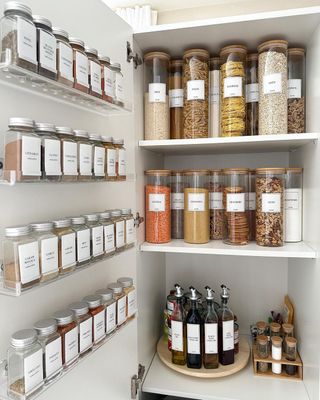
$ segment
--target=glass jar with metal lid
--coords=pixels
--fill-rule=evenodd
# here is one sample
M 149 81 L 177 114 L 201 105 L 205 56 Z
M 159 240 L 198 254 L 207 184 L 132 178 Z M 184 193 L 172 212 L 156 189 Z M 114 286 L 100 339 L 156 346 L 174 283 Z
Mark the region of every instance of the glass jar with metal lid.
M 246 60 L 246 135 L 259 135 L 258 115 L 259 117 L 259 94 L 258 71 L 258 56 L 257 52 L 252 54 L 248 54 Z
M 36 134 L 40 137 L 41 141 L 41 163 L 42 179 L 49 181 L 60 181 L 62 173 L 61 168 L 61 144 L 60 140 L 56 135 L 56 129 L 54 125 L 49 123 L 35 123 L 35 130 Z
M 111 283 L 108 285 L 108 289 L 111 289 L 113 292 L 113 298 L 116 300 L 117 304 L 117 327 L 121 326 L 122 324 L 126 322 L 126 307 L 127 297 L 125 293 L 123 291 L 123 285 L 117 282 L 113 282 L 115 283 Z
M 53 220 L 54 228 L 53 232 L 58 236 L 58 252 L 59 274 L 66 274 L 71 272 L 75 269 L 76 261 L 76 236 L 75 232 L 71 229 L 71 219 L 67 218 L 63 218 L 65 219 Z
M 4 5 L 4 15 L 1 19 L 0 23 L 1 37 L 1 47 L 0 51 L 4 59 L 1 60 L 9 64 L 11 63 L 28 70 L 35 72 L 37 72 L 37 41 L 36 28 L 33 22 L 31 8 L 26 5 L 16 1 L 7 1 Z
M 101 136 L 101 139 L 104 146 L 106 152 L 105 157 L 106 157 L 105 162 L 106 167 L 105 172 L 106 172 L 105 179 L 108 181 L 113 181 L 117 179 L 116 172 L 116 148 L 113 144 L 113 138 L 111 137 Z
M 102 304 L 104 305 L 105 309 L 106 330 L 106 334 L 108 335 L 112 333 L 116 328 L 116 301 L 113 297 L 113 291 L 110 289 L 100 289 L 96 291 L 96 295 L 97 294 L 101 296 Z
M 171 235 L 172 239 L 183 239 L 184 235 L 184 199 L 185 177 L 183 171 L 171 171 L 171 180 L 170 184 L 171 192 Z
M 62 346 L 61 337 L 57 330 L 57 323 L 55 319 L 51 318 L 50 319 L 40 320 L 34 324 L 34 328 L 37 332 L 38 336 L 38 340 L 42 346 L 43 354 L 43 364 L 44 380 L 45 384 L 49 383 L 61 375 L 63 369 L 62 362 Z
M 115 243 L 115 225 L 111 218 L 111 212 L 107 211 L 106 211 L 99 214 L 99 222 L 102 224 L 104 232 L 104 247 L 105 255 L 106 257 L 110 257 L 114 255 L 116 250 Z
M 92 156 L 92 146 L 89 140 L 88 133 L 84 130 L 74 130 L 75 139 L 77 143 L 78 147 L 78 169 L 79 173 L 78 180 L 81 181 L 88 181 L 92 180 L 93 157 Z
M 209 188 L 209 197 L 210 219 L 210 240 L 223 240 L 224 236 L 224 207 L 223 202 L 224 180 L 224 176 L 221 169 L 210 169 Z
M 37 332 L 33 329 L 25 329 L 15 332 L 11 337 L 11 342 L 8 351 L 8 386 L 7 390 L 10 397 L 20 400 L 29 399 L 31 395 L 35 395 L 42 387 L 44 383 L 43 378 L 43 353 L 41 344 L 37 341 Z
M 69 182 L 77 181 L 78 177 L 78 155 L 77 144 L 74 138 L 74 134 L 72 128 L 59 126 L 60 127 L 56 127 L 56 136 L 60 139 L 61 143 L 61 163 L 62 173 L 61 180 Z
M 102 98 L 107 101 L 111 103 L 113 102 L 114 95 L 113 76 L 113 72 L 110 66 L 110 58 L 106 56 L 103 56 L 99 55 L 98 58 L 100 62 L 101 66 L 101 74 L 102 94 Z
M 125 103 L 124 94 L 124 88 L 123 81 L 124 83 L 123 75 L 121 69 L 121 64 L 119 63 L 113 63 L 112 62 L 111 67 L 114 72 L 114 82 L 115 94 L 113 103 L 122 107 L 124 107 L 124 101 Z
M 105 180 L 105 148 L 102 142 L 101 136 L 93 134 L 89 134 L 89 140 L 91 141 L 92 145 L 92 150 L 93 164 L 92 162 L 93 167 L 92 171 L 94 180 Z
M 177 59 L 175 60 L 171 60 L 169 64 L 169 95 L 170 117 L 170 139 L 179 139 L 182 137 L 183 129 L 183 59 Z
M 92 331 L 93 345 L 97 345 L 99 343 L 104 339 L 106 335 L 105 324 L 105 309 L 102 303 L 101 295 L 95 294 L 93 295 L 89 295 L 83 298 L 82 302 L 83 301 L 87 303 L 89 308 L 89 312 L 92 317 Z
M 89 94 L 99 98 L 102 98 L 101 80 L 101 64 L 98 58 L 98 53 L 97 49 L 86 46 L 85 47 L 85 52 L 88 58 L 88 62 L 89 84 Z
M 87 264 L 91 259 L 91 248 L 90 229 L 85 223 L 85 217 L 81 216 L 71 218 L 72 226 L 73 231 L 76 233 L 76 252 L 77 268 Z
M 301 133 L 305 132 L 305 101 L 306 83 L 305 48 L 289 48 L 288 51 L 288 133 Z
M 134 247 L 136 239 L 135 230 L 134 218 L 131 209 L 121 209 L 121 214 L 125 222 L 125 237 L 126 249 Z
M 35 134 L 34 127 L 34 121 L 27 118 L 13 117 L 9 119 L 9 130 L 5 133 L 4 166 L 4 178 L 12 181 L 13 179 L 17 181 L 38 181 L 41 177 L 41 139 Z
M 73 37 L 69 37 L 69 42 L 73 50 L 73 68 L 74 84 L 74 88 L 81 91 L 85 93 L 89 93 L 89 71 L 88 58 L 85 52 L 85 44 L 81 39 Z
M 93 343 L 92 338 L 93 340 L 92 333 L 92 317 L 89 312 L 88 304 L 84 301 L 79 301 L 81 302 L 76 302 L 69 305 L 69 309 L 73 311 L 75 319 L 78 325 L 79 345 L 79 353 L 80 357 L 88 353 L 92 348 Z
M 73 65 L 73 51 L 71 46 L 69 42 L 69 33 L 62 29 L 57 27 L 53 27 L 52 31 L 56 39 L 56 56 L 57 76 L 57 80 L 61 83 L 72 88 L 74 84 Z
M 284 198 L 285 206 L 284 210 L 285 214 L 284 218 L 285 228 L 285 235 L 284 242 L 299 242 L 302 240 L 303 208 L 303 168 L 287 168 L 286 171 L 285 200 Z
M 127 319 L 133 319 L 137 309 L 136 298 L 136 289 L 133 284 L 133 279 L 129 277 L 122 277 L 117 280 L 117 282 L 121 284 L 123 288 L 123 292 L 125 293 L 127 297 L 126 304 L 126 313 Z
M 117 180 L 126 180 L 126 150 L 124 146 L 124 139 L 113 139 L 113 144 L 116 150 L 116 172 Z
M 121 210 L 112 210 L 111 213 L 111 220 L 113 221 L 115 228 L 115 236 L 116 252 L 120 252 L 124 250 L 125 250 L 125 221 L 122 215 L 121 214 Z
M 210 105 L 209 120 L 209 133 L 210 137 L 220 137 L 220 57 L 212 57 L 209 61 L 209 101 Z
M 39 222 L 37 223 L 32 223 L 31 225 L 33 232 L 32 231 L 33 236 L 37 238 L 38 242 L 39 250 L 39 257 L 40 265 L 41 281 L 43 282 L 51 280 L 57 277 L 59 273 L 58 262 L 58 238 L 53 232 L 53 222 Z
M 50 20 L 42 16 L 34 15 L 33 17 L 33 21 L 37 29 L 37 50 L 38 72 L 39 74 L 51 79 L 56 80 L 57 78 L 57 70 L 56 65 L 57 61 L 56 54 L 56 39 L 52 31 L 52 24 Z
M 86 220 L 86 225 L 90 228 L 91 246 L 91 250 L 92 260 L 96 260 L 100 259 L 104 257 L 104 237 L 103 227 L 99 220 L 99 214 L 86 214 L 84 216 Z

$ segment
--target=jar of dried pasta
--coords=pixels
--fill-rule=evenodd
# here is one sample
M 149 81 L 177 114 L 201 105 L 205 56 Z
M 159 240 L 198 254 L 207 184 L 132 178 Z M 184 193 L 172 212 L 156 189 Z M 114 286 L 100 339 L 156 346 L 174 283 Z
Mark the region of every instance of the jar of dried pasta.
M 112 181 L 116 180 L 116 148 L 113 143 L 113 137 L 111 137 L 101 136 L 102 143 L 104 146 L 106 153 L 105 157 L 106 171 L 106 180 L 108 181 Z
M 88 58 L 85 52 L 85 46 L 84 42 L 80 39 L 72 37 L 70 37 L 69 42 L 73 50 L 73 66 L 74 84 L 74 88 L 79 90 L 85 93 L 89 93 L 89 73 Z
M 305 83 L 305 49 L 301 48 L 292 48 L 288 50 L 288 133 L 301 133 L 305 132 L 305 90 L 306 92 Z
M 179 139 L 182 137 L 183 129 L 183 60 L 178 59 L 176 60 L 171 60 L 169 66 L 169 92 L 170 114 L 170 139 Z
M 245 135 L 246 110 L 245 89 L 245 75 L 247 48 L 242 45 L 230 45 L 221 49 L 220 53 L 221 65 L 220 88 L 221 105 L 220 112 L 221 136 L 238 136 Z
M 285 169 L 281 168 L 258 168 L 256 171 L 256 199 L 257 203 L 256 218 L 256 240 L 258 245 L 270 247 L 277 247 L 283 245 L 284 227 L 284 205 Z
M 191 49 L 184 52 L 183 59 L 183 73 L 184 95 L 184 123 L 183 138 L 201 138 L 208 137 L 208 108 L 209 86 L 209 68 L 208 64 L 209 60 L 209 52 L 204 49 Z
M 258 135 L 259 133 L 258 119 L 259 101 L 259 95 L 258 72 L 258 54 L 254 53 L 247 56 L 246 65 L 246 122 L 246 135 Z
M 224 180 L 224 176 L 221 169 L 214 169 L 210 170 L 209 191 L 209 197 L 210 219 L 210 240 L 222 240 L 224 237 L 224 211 L 223 200 Z

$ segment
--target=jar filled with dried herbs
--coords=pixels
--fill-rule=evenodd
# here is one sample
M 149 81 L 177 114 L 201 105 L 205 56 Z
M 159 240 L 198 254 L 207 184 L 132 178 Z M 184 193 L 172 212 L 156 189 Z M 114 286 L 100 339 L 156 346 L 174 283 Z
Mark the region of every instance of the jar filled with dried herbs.
M 170 114 L 170 139 L 178 139 L 182 138 L 183 134 L 183 60 L 178 59 L 176 60 L 171 60 L 169 66 L 169 92 Z
M 55 233 L 58 237 L 58 254 L 59 270 L 60 274 L 66 274 L 71 272 L 75 269 L 76 261 L 76 236 L 75 232 L 71 229 L 71 219 L 65 218 L 53 221 L 54 227 L 53 233 Z
M 219 137 L 220 133 L 220 57 L 212 57 L 209 62 L 210 76 L 210 87 L 209 91 L 210 107 L 209 123 L 210 127 L 209 132 L 210 130 L 210 137 Z
M 78 155 L 77 144 L 74 137 L 74 133 L 71 127 L 56 127 L 56 136 L 60 139 L 61 145 L 61 163 L 62 173 L 61 180 L 69 182 L 77 181 L 78 177 Z
M 102 98 L 101 80 L 101 64 L 98 58 L 98 53 L 97 49 L 85 46 L 85 52 L 88 58 L 88 62 L 89 84 L 89 93 L 94 96 L 100 98 Z
M 256 172 L 253 168 L 252 170 L 249 170 L 248 183 L 248 198 L 246 203 L 248 208 L 248 212 L 249 232 L 249 240 L 251 241 L 255 241 L 256 235 Z
M 182 171 L 171 171 L 171 231 L 171 235 L 172 239 L 184 239 L 184 190 L 186 186 L 185 177 Z
M 288 133 L 301 133 L 305 132 L 305 90 L 306 92 L 305 83 L 305 77 L 306 73 L 305 68 L 305 49 L 301 48 L 290 48 L 288 51 Z
M 246 135 L 258 135 L 259 133 L 258 116 L 259 118 L 259 94 L 258 71 L 258 53 L 247 55 L 246 64 Z
M 57 76 L 57 80 L 65 85 L 72 87 L 74 83 L 73 66 L 73 51 L 71 46 L 69 42 L 69 33 L 62 29 L 57 27 L 53 27 L 52 31 L 56 39 L 56 56 Z
M 210 212 L 210 240 L 222 240 L 224 237 L 224 207 L 223 202 L 224 180 L 224 176 L 221 169 L 214 169 L 210 171 L 209 190 Z
M 85 93 L 89 93 L 89 69 L 88 58 L 85 52 L 85 46 L 84 42 L 80 39 L 72 37 L 70 37 L 69 42 L 73 50 L 73 68 L 74 84 L 74 88 L 79 90 Z

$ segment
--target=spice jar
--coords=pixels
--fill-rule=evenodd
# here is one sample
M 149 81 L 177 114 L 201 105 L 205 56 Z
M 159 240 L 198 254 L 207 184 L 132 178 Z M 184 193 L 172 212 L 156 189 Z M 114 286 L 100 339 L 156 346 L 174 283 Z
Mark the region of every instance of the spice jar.
M 124 140 L 122 139 L 113 139 L 113 145 L 116 151 L 115 164 L 116 176 L 116 180 L 120 180 L 121 181 L 126 180 L 126 151 L 124 147 Z
M 182 77 L 183 67 L 183 60 L 171 60 L 169 66 L 169 94 L 170 116 L 170 139 L 179 139 L 182 137 L 183 129 L 183 81 Z
M 248 191 L 248 169 L 242 168 L 231 168 L 223 170 L 225 177 L 225 184 L 223 201 L 225 210 L 225 235 L 224 242 L 228 244 L 239 245 L 243 245 L 248 244 L 249 238 L 249 227 L 247 207 L 247 198 L 246 194 Z
M 104 249 L 105 255 L 106 257 L 110 257 L 114 255 L 116 250 L 115 245 L 115 227 L 114 223 L 111 219 L 111 213 L 107 211 L 99 214 L 99 222 L 102 224 L 104 232 Z
M 115 240 L 116 252 L 120 252 L 124 250 L 125 250 L 125 221 L 123 217 L 121 215 L 121 210 L 112 210 L 111 213 L 111 219 L 114 224 L 115 234 Z
M 220 57 L 212 57 L 209 62 L 210 76 L 210 84 L 209 93 L 210 105 L 209 126 L 209 137 L 219 137 L 220 133 Z
M 182 171 L 171 171 L 171 185 L 170 183 L 171 191 L 171 239 L 183 239 L 184 235 L 184 197 L 185 179 L 184 175 Z
M 224 237 L 224 209 L 223 202 L 224 180 L 224 176 L 221 169 L 214 169 L 210 171 L 209 186 L 209 197 L 210 219 L 210 240 L 222 240 Z
M 104 180 L 105 178 L 105 150 L 104 146 L 101 141 L 101 137 L 99 135 L 89 134 L 89 138 L 92 144 L 93 170 L 92 168 L 93 179 L 96 180 Z
M 124 94 L 123 79 L 123 75 L 121 71 L 121 65 L 118 63 L 114 63 L 110 66 L 114 72 L 113 76 L 114 78 L 114 87 L 115 93 L 113 101 L 113 103 L 122 107 L 124 107 Z
M 183 112 L 184 118 L 183 139 L 208 137 L 208 117 L 209 75 L 209 70 L 208 66 L 209 54 L 207 50 L 201 49 L 191 49 L 184 52 L 183 59 L 184 63 L 183 68 L 184 98 L 184 108 Z
M 284 198 L 284 177 L 285 169 L 281 168 L 260 168 L 256 170 L 257 177 L 256 182 L 257 207 L 256 214 L 256 240 L 258 245 L 272 247 L 283 246 L 283 216 L 284 212 L 283 208 Z
M 245 80 L 246 60 L 247 50 L 246 46 L 240 45 L 233 45 L 222 48 L 220 52 L 221 64 L 220 91 L 221 103 L 220 114 L 221 136 L 238 136 L 245 135 L 246 110 L 245 93 Z
M 145 66 L 144 71 L 144 119 L 145 133 L 144 131 L 145 140 L 155 140 L 170 139 L 169 107 L 168 90 L 168 70 L 170 57 L 169 54 L 162 52 L 151 52 L 144 55 L 144 62 Z
M 126 313 L 127 301 L 127 297 L 123 290 L 122 284 L 121 284 L 117 282 L 113 282 L 115 283 L 111 283 L 108 285 L 108 289 L 111 289 L 113 293 L 113 298 L 116 300 L 117 304 L 117 327 L 121 326 L 122 324 L 126 322 Z
M 288 50 L 288 133 L 301 133 L 305 132 L 305 90 L 306 92 L 305 83 L 305 49 L 301 48 L 292 48 Z
M 79 348 L 79 355 L 82 356 L 88 353 L 92 348 L 93 343 L 92 328 L 92 317 L 89 312 L 89 307 L 85 301 L 79 301 L 81 302 L 76 302 L 69 305 L 69 309 L 74 312 L 74 316 L 78 326 Z
M 41 139 L 34 133 L 34 121 L 27 118 L 14 117 L 9 119 L 9 130 L 5 133 L 4 168 L 4 172 L 5 178 L 11 181 L 13 172 L 15 181 L 36 181 L 40 180 L 41 174 Z
M 27 226 L 14 226 L 5 229 L 5 238 L 3 242 L 3 262 L 4 286 L 9 289 L 15 290 L 17 294 L 26 289 L 38 284 L 40 280 L 39 253 L 38 241 L 31 233 L 31 227 Z
M 68 218 L 53 221 L 54 227 L 53 233 L 58 236 L 58 256 L 59 270 L 60 274 L 65 274 L 71 272 L 75 269 L 76 261 L 76 240 L 75 242 L 76 237 L 75 232 L 71 228 L 71 220 Z
M 257 354 L 259 358 L 263 358 L 264 359 L 268 358 L 269 354 L 268 337 L 263 335 L 259 335 L 258 337 L 257 335 Z M 267 372 L 268 370 L 269 364 L 266 362 L 261 362 L 261 360 L 258 364 L 258 371 L 261 372 Z
M 61 160 L 62 176 L 60 180 L 70 182 L 77 181 L 78 177 L 78 157 L 77 144 L 74 138 L 74 134 L 72 129 L 68 127 L 56 127 L 56 134 L 61 142 Z
M 279 336 L 280 335 L 281 325 L 275 322 L 272 322 L 270 325 L 270 335 L 271 337 L 275 336 Z
M 61 146 L 60 139 L 55 135 L 56 129 L 54 125 L 49 123 L 35 123 L 35 130 L 36 134 L 40 137 L 41 141 L 41 163 L 42 179 L 49 181 L 60 181 L 62 173 L 61 170 Z
M 303 182 L 302 178 L 303 168 L 286 168 L 286 178 L 284 199 L 285 205 L 284 209 L 285 235 L 284 242 L 300 242 L 302 239 L 302 232 L 303 192 L 302 194 L 303 186 Z
M 285 340 L 286 353 L 285 356 L 286 360 L 294 362 L 297 358 L 297 339 L 296 339 L 292 337 L 287 337 Z M 285 369 L 286 369 L 286 373 L 291 376 L 296 374 L 296 366 L 291 364 L 286 364 Z
M 248 209 L 248 213 L 249 233 L 249 240 L 251 241 L 255 241 L 256 239 L 256 171 L 251 169 L 250 171 L 249 169 L 248 182 L 249 186 L 248 187 L 248 197 L 246 205 L 247 205 Z
M 11 337 L 11 344 L 8 350 L 8 366 L 7 375 L 8 393 L 10 397 L 21 400 L 25 399 L 29 399 L 31 395 L 34 395 L 39 392 L 43 385 L 43 353 L 42 348 L 37 339 L 37 332 L 33 329 L 26 329 L 15 332 Z
M 73 64 L 73 51 L 71 46 L 69 42 L 69 33 L 62 29 L 57 27 L 53 27 L 52 31 L 56 39 L 56 56 L 57 76 L 57 80 L 61 83 L 67 86 L 71 87 L 74 85 Z
M 193 243 L 197 244 L 206 243 L 209 241 L 209 223 L 210 219 L 209 214 L 209 192 L 208 188 L 209 184 L 209 170 L 188 170 L 184 172 L 186 179 L 186 187 L 184 190 L 184 241 L 188 243 Z
M 83 298 L 83 301 L 87 303 L 89 308 L 89 312 L 92 317 L 92 335 L 93 345 L 97 345 L 99 343 L 104 339 L 106 335 L 105 324 L 105 309 L 102 303 L 101 296 L 97 294 L 93 294 L 95 295 L 90 295 Z
M 79 354 L 79 347 L 78 328 L 77 324 L 74 320 L 74 315 L 73 311 L 69 310 L 61 310 L 53 314 L 53 318 L 57 321 L 57 331 L 61 337 L 62 359 L 63 367 L 67 368 L 72 365 L 78 360 Z
M 92 171 L 93 163 L 92 150 L 92 146 L 88 139 L 88 133 L 83 130 L 74 130 L 75 139 L 77 143 L 78 153 L 78 169 L 79 173 L 78 180 L 81 181 L 88 181 L 92 180 Z
M 85 52 L 84 47 L 84 43 L 81 39 L 70 37 L 69 42 L 73 50 L 73 68 L 74 84 L 74 88 L 75 88 L 85 93 L 89 93 L 89 71 L 88 58 Z
M 102 225 L 99 221 L 99 215 L 97 214 L 88 214 L 84 215 L 84 216 L 86 220 L 86 225 L 90 228 L 91 246 L 91 250 L 92 260 L 95 260 L 102 259 L 104 255 L 104 237 L 103 227 Z
M 170 182 L 169 182 L 171 170 L 146 170 L 147 184 L 145 190 L 146 200 L 145 204 L 146 212 L 146 241 L 150 243 L 168 243 L 171 239 L 171 228 L 170 205 Z
M 5 57 L 3 61 L 9 64 L 15 64 L 22 68 L 35 72 L 37 72 L 37 39 L 36 28 L 33 22 L 31 8 L 24 4 L 14 1 L 7 1 L 4 5 L 4 15 L 0 21 L 1 39 L 1 51 L 2 57 Z
M 33 231 L 32 233 L 34 237 L 38 239 L 39 255 L 39 259 L 41 278 L 39 279 L 43 282 L 51 280 L 57 277 L 59 273 L 58 264 L 58 237 L 52 232 L 53 228 L 53 222 L 39 222 L 37 223 L 32 223 L 31 226 Z
M 102 98 L 107 101 L 111 103 L 113 102 L 114 95 L 114 91 L 113 82 L 114 81 L 113 74 L 114 74 L 110 66 L 110 58 L 106 56 L 98 56 L 98 60 L 100 61 L 101 67 L 101 78 L 102 94 Z
M 246 63 L 246 135 L 258 135 L 259 133 L 258 116 L 259 118 L 259 98 L 258 63 L 258 54 L 254 53 L 247 56 Z
M 285 338 L 287 337 L 291 337 L 295 336 L 293 334 L 294 327 L 293 325 L 288 323 L 283 323 L 285 324 L 282 324 L 283 337 Z
M 63 367 L 62 366 L 62 346 L 61 337 L 57 330 L 57 324 L 55 319 L 51 318 L 50 319 L 40 320 L 34 324 L 34 328 L 37 332 L 38 336 L 38 340 L 42 347 L 43 355 L 43 364 L 44 380 L 45 384 L 49 383 L 61 375 Z
M 102 302 L 105 308 L 106 334 L 109 335 L 116 329 L 116 302 L 114 298 L 113 300 L 113 291 L 110 289 L 100 289 L 96 291 L 96 294 L 101 296 Z
M 257 335 L 260 336 L 265 336 L 267 331 L 267 325 L 264 321 L 260 321 L 256 323 L 257 331 Z
M 91 256 L 91 248 L 90 229 L 85 223 L 85 217 L 81 216 L 71 218 L 72 228 L 76 235 L 76 253 L 77 267 L 82 266 L 90 262 Z
M 136 300 L 136 290 L 134 286 L 133 285 L 133 279 L 129 277 L 122 277 L 117 280 L 117 282 L 121 284 L 123 288 L 123 292 L 125 293 L 127 297 L 126 310 L 126 316 L 129 320 L 133 318 L 135 314 L 137 309 Z
M 272 346 L 272 358 L 275 360 L 281 360 L 282 358 L 282 338 L 278 336 L 274 336 L 271 338 Z M 281 374 L 282 369 L 282 365 L 279 363 L 274 363 L 273 361 L 272 366 L 272 372 L 275 374 Z
M 56 39 L 52 31 L 52 25 L 51 21 L 44 17 L 37 15 L 33 15 L 33 21 L 37 29 L 37 49 L 38 73 L 48 78 L 55 80 L 57 79 L 57 71 L 56 66 L 57 62 L 56 51 L 57 44 L 56 43 Z
M 271 40 L 258 45 L 259 59 L 259 135 L 274 134 L 287 134 L 287 52 L 288 42 L 284 40 Z
M 135 236 L 135 224 L 133 215 L 131 209 L 122 209 L 121 211 L 121 215 L 123 218 L 125 222 L 125 236 L 126 250 L 135 246 L 136 237 Z
M 89 94 L 99 98 L 102 98 L 101 80 L 101 66 L 100 62 L 98 58 L 98 53 L 97 49 L 86 46 L 85 48 L 85 52 L 88 58 L 88 63 L 89 85 Z
M 111 137 L 101 136 L 102 142 L 104 146 L 106 152 L 105 157 L 106 157 L 105 162 L 106 167 L 105 168 L 106 175 L 105 178 L 108 181 L 112 181 L 116 180 L 116 149 L 114 145 L 113 144 L 113 138 Z

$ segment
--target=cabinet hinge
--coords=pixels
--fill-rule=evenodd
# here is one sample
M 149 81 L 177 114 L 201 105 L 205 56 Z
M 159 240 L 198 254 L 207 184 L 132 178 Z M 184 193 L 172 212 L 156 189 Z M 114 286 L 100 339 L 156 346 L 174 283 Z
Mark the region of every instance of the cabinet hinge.
M 138 371 L 138 375 L 135 374 L 131 379 L 131 399 L 133 400 L 137 399 L 138 390 L 139 390 L 144 376 L 145 370 L 145 366 L 139 364 Z
M 136 70 L 139 65 L 142 65 L 142 60 L 138 53 L 134 53 L 129 42 L 127 42 L 127 62 L 131 63 L 131 59 L 132 61 L 133 59 L 134 67 Z
M 140 224 L 144 222 L 144 217 L 142 217 L 139 215 L 139 211 L 138 213 L 137 211 L 136 216 L 134 220 L 134 226 L 137 228 L 139 228 Z

